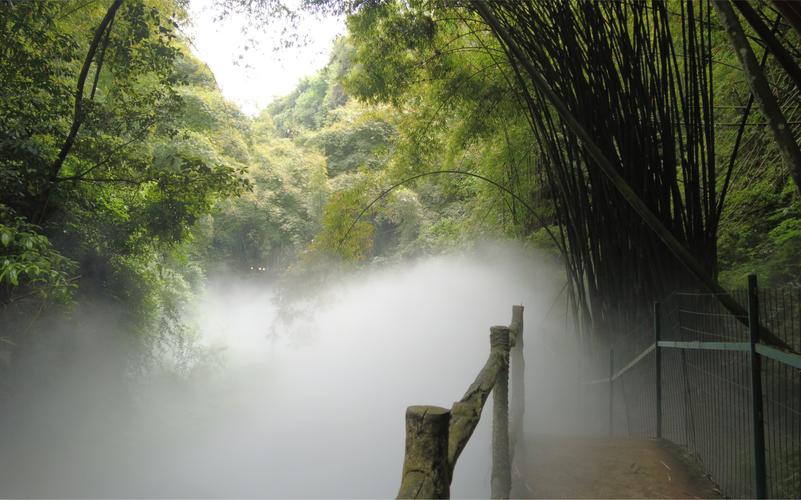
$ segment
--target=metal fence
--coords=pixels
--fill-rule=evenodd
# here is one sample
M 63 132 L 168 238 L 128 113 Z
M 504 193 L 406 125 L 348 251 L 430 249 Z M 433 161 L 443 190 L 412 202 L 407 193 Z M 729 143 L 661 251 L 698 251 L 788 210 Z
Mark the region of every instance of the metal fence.
M 683 446 L 698 459 L 726 497 L 801 497 L 801 355 L 801 290 L 757 289 L 755 277 L 750 277 L 748 289 L 731 294 L 742 304 L 749 304 L 749 316 L 736 317 L 723 307 L 714 294 L 695 292 L 676 292 L 661 304 L 655 304 L 653 316 L 617 339 L 608 354 L 604 353 L 605 368 L 593 382 L 596 403 L 608 408 L 608 433 L 616 435 L 663 438 Z

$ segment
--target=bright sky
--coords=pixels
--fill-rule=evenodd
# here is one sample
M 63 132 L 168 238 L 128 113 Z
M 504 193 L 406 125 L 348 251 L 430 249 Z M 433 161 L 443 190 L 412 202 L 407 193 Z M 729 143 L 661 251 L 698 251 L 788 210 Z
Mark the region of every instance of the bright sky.
M 288 94 L 304 76 L 312 75 L 327 64 L 331 47 L 336 36 L 345 33 L 344 19 L 339 18 L 309 18 L 301 22 L 301 33 L 309 36 L 309 43 L 304 46 L 278 49 L 282 25 L 278 24 L 261 29 L 251 23 L 243 16 L 231 14 L 224 21 L 215 21 L 214 0 L 190 0 L 190 12 L 193 22 L 188 31 L 193 37 L 193 52 L 211 68 L 225 97 L 234 102 L 247 114 L 255 115 L 275 98 Z M 245 49 L 249 39 L 255 40 L 257 46 Z

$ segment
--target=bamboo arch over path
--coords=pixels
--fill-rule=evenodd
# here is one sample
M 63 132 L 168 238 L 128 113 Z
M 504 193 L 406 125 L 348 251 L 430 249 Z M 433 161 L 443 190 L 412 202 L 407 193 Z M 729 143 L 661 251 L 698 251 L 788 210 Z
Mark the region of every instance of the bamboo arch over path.
M 435 170 L 414 175 L 404 179 L 394 184 L 386 189 L 361 210 L 361 211 L 354 219 L 343 236 L 339 241 L 338 247 L 346 240 L 354 226 L 371 207 L 384 198 L 391 192 L 404 184 L 420 178 L 433 175 L 448 174 L 461 175 L 480 179 L 492 185 L 511 196 L 530 212 L 531 214 L 543 228 L 562 254 L 566 256 L 566 250 L 561 241 L 557 238 L 531 206 L 526 203 L 520 196 L 501 184 L 487 177 L 471 172 L 456 170 Z

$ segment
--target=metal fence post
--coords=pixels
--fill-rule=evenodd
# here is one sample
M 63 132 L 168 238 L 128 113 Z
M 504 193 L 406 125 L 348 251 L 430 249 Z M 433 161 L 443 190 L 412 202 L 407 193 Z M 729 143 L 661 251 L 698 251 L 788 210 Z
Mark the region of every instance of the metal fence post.
M 609 435 L 612 436 L 614 429 L 614 420 L 613 415 L 614 411 L 614 383 L 613 379 L 614 371 L 614 353 L 613 349 L 610 349 L 609 362 Z
M 764 428 L 763 417 L 763 400 L 761 374 L 761 361 L 759 355 L 756 351 L 756 346 L 759 341 L 760 332 L 759 311 L 759 304 L 757 278 L 755 274 L 749 274 L 748 279 L 748 311 L 750 346 L 750 354 L 752 411 L 754 473 L 754 479 L 756 498 L 766 498 L 766 478 Z
M 662 391 L 661 376 L 661 350 L 659 343 L 661 336 L 661 306 L 660 302 L 654 302 L 653 306 L 654 310 L 654 342 L 655 364 L 655 385 L 656 435 L 657 440 L 662 438 L 662 414 L 661 395 Z

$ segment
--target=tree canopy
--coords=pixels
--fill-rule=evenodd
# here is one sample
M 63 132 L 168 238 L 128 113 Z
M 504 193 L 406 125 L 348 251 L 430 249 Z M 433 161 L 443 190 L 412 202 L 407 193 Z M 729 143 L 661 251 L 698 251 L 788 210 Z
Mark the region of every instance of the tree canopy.
M 571 302 L 586 337 L 601 341 L 647 313 L 647 304 L 680 286 L 702 286 L 699 273 L 727 287 L 738 285 L 749 271 L 757 269 L 766 284 L 798 286 L 801 213 L 793 146 L 798 147 L 799 35 L 782 2 L 730 7 L 728 0 L 696 2 L 483 2 L 307 0 L 294 7 L 278 0 L 218 2 L 221 12 L 246 11 L 258 24 L 278 15 L 293 20 L 301 9 L 347 16 L 348 35 L 335 41 L 328 65 L 252 118 L 223 98 L 211 71 L 192 54 L 180 27 L 188 20 L 184 2 L 176 0 L 111 0 L 104 2 L 45 0 L 0 4 L 0 265 L 0 316 L 14 326 L 1 336 L 6 346 L 19 344 L 32 314 L 98 295 L 127 306 L 131 330 L 152 341 L 160 330 L 186 335 L 179 309 L 207 274 L 223 272 L 276 279 L 312 273 L 336 260 L 362 265 L 436 252 L 488 238 L 515 238 L 563 264 Z M 753 87 L 751 76 L 766 84 Z M 698 265 L 688 271 L 687 257 Z

